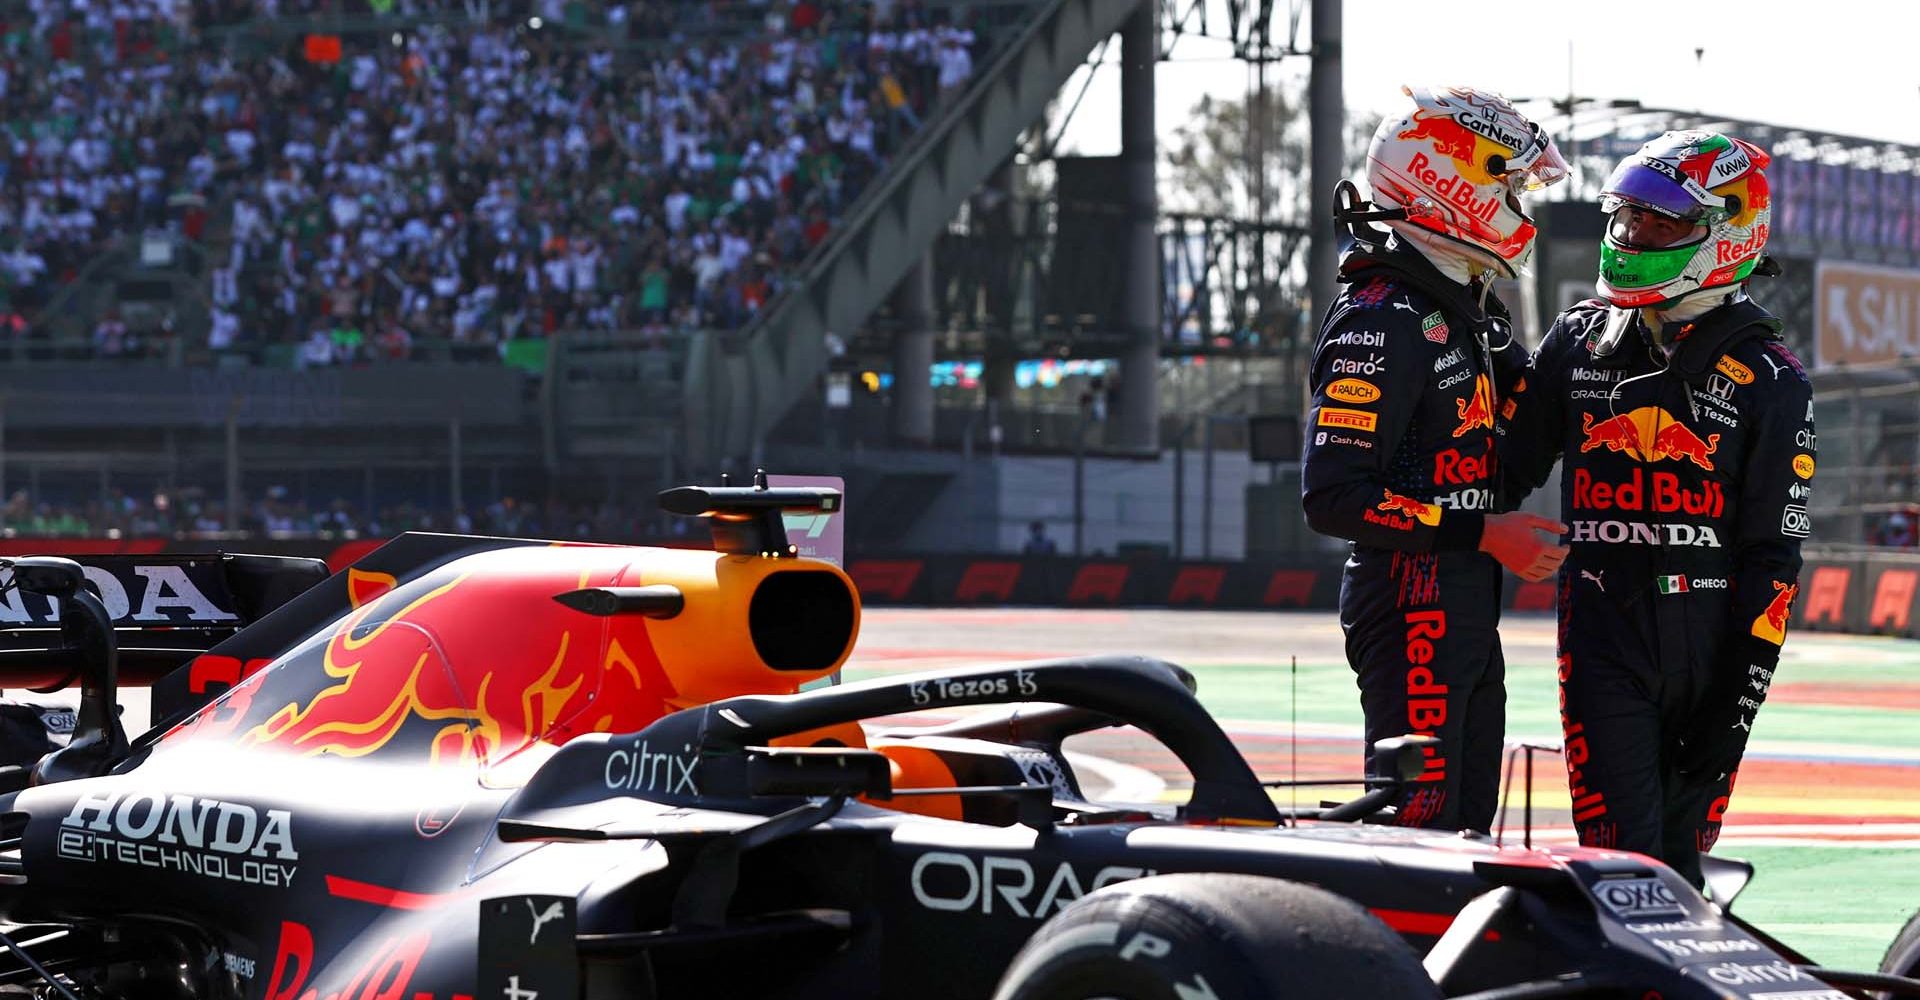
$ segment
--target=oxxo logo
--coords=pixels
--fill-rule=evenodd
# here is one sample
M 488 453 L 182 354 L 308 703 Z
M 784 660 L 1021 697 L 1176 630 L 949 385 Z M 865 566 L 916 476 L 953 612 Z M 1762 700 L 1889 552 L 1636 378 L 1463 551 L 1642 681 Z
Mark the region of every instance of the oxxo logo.
M 1593 891 L 1602 904 L 1619 917 L 1630 919 L 1670 915 L 1684 917 L 1685 911 L 1678 899 L 1662 879 L 1655 878 L 1605 880 L 1596 885 Z
M 1811 521 L 1807 508 L 1800 505 L 1786 505 L 1783 509 L 1781 528 L 1782 535 L 1793 537 L 1808 537 L 1811 532 Z

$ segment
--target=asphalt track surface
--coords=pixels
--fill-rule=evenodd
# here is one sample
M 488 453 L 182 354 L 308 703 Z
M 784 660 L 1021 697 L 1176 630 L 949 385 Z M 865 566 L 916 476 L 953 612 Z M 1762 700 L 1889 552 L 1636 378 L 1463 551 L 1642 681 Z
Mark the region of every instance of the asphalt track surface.
M 1920 641 L 1800 633 L 1790 636 L 1766 706 L 1762 709 L 1716 853 L 1752 860 L 1759 872 L 1735 910 L 1824 965 L 1848 968 L 1875 968 L 1894 934 L 1920 903 Z M 868 609 L 845 679 L 858 680 L 892 673 L 1113 652 L 1141 653 L 1178 663 L 1196 674 L 1199 696 L 1263 777 L 1339 778 L 1360 773 L 1362 740 L 1357 694 L 1335 617 L 1326 613 L 1023 609 L 875 609 Z M 1067 747 L 1091 793 L 1118 799 L 1184 801 L 1187 785 L 1178 761 L 1142 733 L 1122 730 L 1074 738 Z M 1510 616 L 1501 629 L 1508 666 L 1508 741 L 1557 747 L 1559 741 L 1551 617 Z M 1535 752 L 1532 789 L 1533 839 L 1573 843 L 1563 762 L 1556 750 Z M 1524 760 L 1511 756 L 1504 837 L 1519 842 L 1526 791 Z M 1313 789 L 1314 797 L 1349 798 L 1355 789 Z

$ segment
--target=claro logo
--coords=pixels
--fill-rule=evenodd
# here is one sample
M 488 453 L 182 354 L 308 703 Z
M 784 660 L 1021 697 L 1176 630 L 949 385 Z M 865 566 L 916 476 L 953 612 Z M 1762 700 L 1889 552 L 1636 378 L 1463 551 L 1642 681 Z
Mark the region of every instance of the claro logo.
M 952 912 L 1005 913 L 1024 919 L 1043 919 L 1087 893 L 1103 886 L 1155 874 L 1155 870 L 1129 866 L 1105 866 L 1094 872 L 1090 879 L 1083 878 L 1070 863 L 1061 862 L 1042 877 L 1032 864 L 1023 858 L 987 855 L 978 858 L 954 852 L 931 852 L 916 859 L 910 873 L 910 887 L 916 901 L 927 909 Z

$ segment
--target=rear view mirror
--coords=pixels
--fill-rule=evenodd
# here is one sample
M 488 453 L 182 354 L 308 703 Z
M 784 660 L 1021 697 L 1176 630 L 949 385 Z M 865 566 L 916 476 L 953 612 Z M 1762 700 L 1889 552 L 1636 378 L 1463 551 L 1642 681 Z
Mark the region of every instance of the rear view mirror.
M 31 767 L 31 784 L 44 784 L 102 774 L 128 755 L 128 742 L 117 713 L 118 647 L 113 620 L 99 597 L 87 587 L 84 571 L 78 563 L 62 557 L 40 556 L 8 560 L 14 586 L 25 592 L 41 594 L 58 601 L 62 643 L 81 659 L 82 693 L 71 739 L 66 746 L 44 756 Z
M 1411 734 L 1377 740 L 1373 746 L 1373 771 L 1377 776 L 1397 778 L 1402 784 L 1415 781 L 1426 773 L 1427 747 L 1438 747 L 1440 740 L 1435 736 Z
M 841 747 L 750 747 L 747 762 L 748 793 L 757 796 L 819 796 L 840 795 L 885 798 L 891 794 L 891 768 L 888 758 L 876 751 Z

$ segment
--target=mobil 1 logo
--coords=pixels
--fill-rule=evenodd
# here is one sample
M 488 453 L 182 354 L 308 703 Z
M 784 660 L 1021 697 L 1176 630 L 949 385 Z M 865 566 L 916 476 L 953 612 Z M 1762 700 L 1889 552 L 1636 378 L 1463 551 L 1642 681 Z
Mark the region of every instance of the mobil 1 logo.
M 576 898 L 546 895 L 513 895 L 481 900 L 476 1000 L 575 1000 L 581 995 L 576 936 Z

